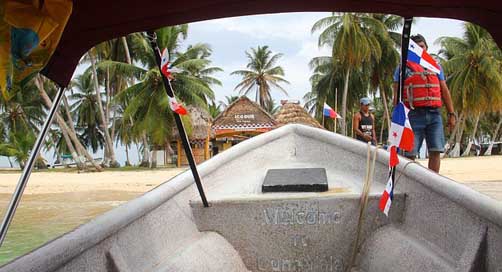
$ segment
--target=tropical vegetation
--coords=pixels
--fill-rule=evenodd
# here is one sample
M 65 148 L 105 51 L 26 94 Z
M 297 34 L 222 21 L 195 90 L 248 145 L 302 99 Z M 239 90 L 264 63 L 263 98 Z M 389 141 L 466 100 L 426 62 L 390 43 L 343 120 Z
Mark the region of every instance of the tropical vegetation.
M 126 154 L 125 165 L 131 165 L 130 151 L 137 150 L 141 166 L 156 167 L 157 150 L 166 148 L 169 152 L 175 126 L 173 114 L 169 109 L 168 100 L 149 40 L 143 33 L 135 33 L 95 45 L 82 59 L 78 73 L 69 85 L 44 144 L 44 151 L 53 150 L 57 164 L 68 164 L 68 158 L 81 170 L 101 171 L 105 167 L 118 167 L 117 147 L 122 146 Z M 304 96 L 305 108 L 328 129 L 350 136 L 352 115 L 359 109 L 359 99 L 364 96 L 372 97 L 379 142 L 385 144 L 392 103 L 392 76 L 399 62 L 401 17 L 392 15 L 351 13 L 333 13 L 313 24 L 311 32 L 318 35 L 318 45 L 331 49 L 331 55 L 314 57 L 310 62 L 312 73 L 310 77 L 311 88 Z M 501 142 L 502 135 L 502 53 L 488 32 L 477 25 L 465 23 L 463 37 L 442 37 L 435 42 L 441 48 L 436 56 L 444 69 L 458 119 L 452 132 L 446 131 L 450 156 L 471 155 L 472 144 L 489 143 L 484 154 L 491 155 L 495 141 Z M 213 88 L 222 84 L 216 75 L 223 70 L 211 64 L 212 47 L 204 43 L 187 45 L 188 25 L 179 25 L 159 29 L 155 32 L 161 49 L 167 49 L 169 65 L 173 78 L 171 82 L 179 102 L 207 110 L 214 119 L 241 95 L 248 95 L 272 115 L 280 108 L 272 98 L 274 90 L 287 97 L 285 70 L 279 63 L 283 54 L 274 52 L 266 45 L 254 47 L 245 52 L 245 68 L 230 73 L 241 78 L 235 89 L 239 95 L 226 96 L 223 101 L 216 101 Z M 0 97 L 0 156 L 6 156 L 11 166 L 16 162 L 22 169 L 25 164 L 58 87 L 42 76 L 38 75 L 15 86 L 9 95 Z M 326 102 L 344 118 L 338 123 L 323 118 L 321 109 Z M 37 167 L 47 167 L 46 158 L 39 157 Z M 190 131 L 191 118 L 183 117 L 186 128 Z

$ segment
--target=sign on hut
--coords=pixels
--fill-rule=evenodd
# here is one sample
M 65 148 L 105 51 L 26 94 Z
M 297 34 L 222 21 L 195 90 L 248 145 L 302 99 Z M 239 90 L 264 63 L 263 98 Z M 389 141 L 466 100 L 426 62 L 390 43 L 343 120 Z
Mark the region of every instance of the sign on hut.
M 241 97 L 228 106 L 221 114 L 216 117 L 211 128 L 215 135 L 215 139 L 213 142 L 213 155 L 230 147 L 246 139 L 271 130 L 276 127 L 276 123 L 272 116 L 257 104 L 245 96 L 241 96 Z

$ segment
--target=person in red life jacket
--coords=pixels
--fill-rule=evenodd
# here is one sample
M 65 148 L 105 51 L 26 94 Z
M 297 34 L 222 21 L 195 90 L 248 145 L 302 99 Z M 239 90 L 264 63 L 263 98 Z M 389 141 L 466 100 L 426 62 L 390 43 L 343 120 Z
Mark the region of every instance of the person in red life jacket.
M 371 100 L 366 97 L 360 99 L 360 111 L 355 114 L 353 118 L 353 130 L 355 135 L 358 140 L 365 142 L 370 142 L 374 145 L 376 145 L 375 120 L 374 115 L 370 112 L 370 108 Z
M 444 153 L 445 139 L 443 129 L 443 122 L 440 110 L 444 102 L 447 112 L 448 119 L 447 122 L 450 133 L 455 125 L 456 118 L 450 93 L 445 80 L 443 69 L 440 67 L 440 74 L 434 73 L 415 63 L 408 61 L 407 65 L 402 97 L 404 103 L 410 110 L 408 115 L 414 134 L 414 147 L 412 152 L 405 152 L 405 156 L 411 159 L 415 159 L 420 150 L 423 140 L 425 139 L 429 155 L 428 168 L 439 173 L 440 165 L 440 153 Z M 399 66 L 394 73 L 394 81 L 393 86 L 394 96 L 394 105 L 397 105 L 397 94 L 400 71 Z M 428 48 L 425 38 L 422 35 L 418 34 L 410 38 L 426 51 Z

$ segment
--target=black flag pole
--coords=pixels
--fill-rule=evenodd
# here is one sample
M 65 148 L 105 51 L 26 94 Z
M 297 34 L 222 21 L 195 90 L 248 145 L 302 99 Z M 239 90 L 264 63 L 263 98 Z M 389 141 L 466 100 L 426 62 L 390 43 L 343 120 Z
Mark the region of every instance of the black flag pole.
M 202 185 L 197 169 L 190 144 L 189 143 L 181 118 L 178 113 L 173 112 L 178 131 L 183 144 L 184 150 L 188 160 L 192 173 L 204 207 L 209 207 Z M 154 53 L 155 59 L 160 72 L 162 71 L 161 64 L 161 56 L 160 51 L 158 47 L 156 33 L 153 31 L 147 31 L 146 33 L 149 40 Z M 169 97 L 174 98 L 174 92 L 171 85 L 170 81 L 163 75 L 162 76 L 163 82 L 165 87 L 166 93 Z M 177 155 L 180 156 L 180 154 Z
M 401 43 L 401 52 L 400 75 L 400 80 L 398 85 L 397 98 L 398 103 L 402 101 L 402 95 L 403 89 L 406 73 L 406 66 L 408 55 L 408 51 L 411 29 L 412 24 L 413 20 L 413 17 L 406 17 L 404 20 Z M 393 184 L 395 181 L 395 176 L 396 168 L 395 166 L 391 168 L 392 174 L 392 178 Z
M 404 23 L 402 35 L 401 49 L 401 53 L 400 78 L 398 94 L 398 102 L 402 102 L 402 95 L 405 78 L 406 72 L 406 64 L 408 55 L 408 51 L 411 29 L 412 24 L 413 20 L 413 17 L 407 17 L 409 18 L 405 18 Z

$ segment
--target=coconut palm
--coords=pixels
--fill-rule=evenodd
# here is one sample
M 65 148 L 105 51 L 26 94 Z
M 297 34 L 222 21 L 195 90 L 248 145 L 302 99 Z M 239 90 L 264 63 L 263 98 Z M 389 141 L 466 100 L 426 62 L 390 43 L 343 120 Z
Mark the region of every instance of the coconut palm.
M 437 42 L 441 44 L 442 48 L 438 54 L 446 60 L 441 62 L 447 75 L 448 75 L 448 84 L 452 92 L 452 98 L 456 107 L 460 112 L 459 125 L 456 131 L 457 135 L 453 156 L 457 155 L 460 148 L 460 141 L 464 126 L 465 118 L 474 116 L 474 127 L 471 139 L 475 138 L 476 127 L 482 113 L 500 110 L 502 95 L 502 76 L 500 73 L 501 64 L 500 51 L 488 32 L 479 26 L 467 22 L 464 26 L 464 38 L 450 37 L 441 37 Z M 463 155 L 468 154 L 472 143 L 470 141 Z
M 384 116 L 387 122 L 387 127 L 390 127 L 390 117 L 388 103 L 391 98 L 392 93 L 393 73 L 399 62 L 400 56 L 396 48 L 400 47 L 401 39 L 401 34 L 396 31 L 402 24 L 402 17 L 393 15 L 379 14 L 370 14 L 371 17 L 381 22 L 385 26 L 386 32 L 376 32 L 375 36 L 382 50 L 381 58 L 376 58 L 372 55 L 371 68 L 371 89 L 375 91 L 378 87 L 383 102 Z
M 221 109 L 221 105 L 215 103 L 215 101 L 211 101 L 211 102 L 208 106 L 209 111 L 210 115 L 213 119 L 217 117 L 222 111 Z
M 74 93 L 69 96 L 71 101 L 75 101 L 71 106 L 71 111 L 76 117 L 76 126 L 80 131 L 80 137 L 82 140 L 84 145 L 91 148 L 94 153 L 105 146 L 105 137 L 103 132 L 99 127 L 100 125 L 98 104 L 96 101 L 95 91 L 93 85 L 92 78 L 85 74 L 77 76 L 72 82 L 71 87 Z M 103 96 L 105 94 L 101 93 L 101 103 L 104 103 Z
M 235 90 L 239 89 L 240 94 L 247 95 L 255 91 L 256 102 L 260 104 L 263 108 L 269 107 L 272 100 L 271 95 L 271 87 L 275 88 L 288 95 L 286 90 L 279 83 L 284 83 L 289 84 L 289 82 L 283 78 L 284 76 L 284 69 L 280 66 L 276 65 L 282 54 L 279 53 L 274 55 L 268 46 L 259 46 L 256 48 L 251 48 L 250 52 L 246 51 L 245 53 L 248 59 L 247 70 L 238 70 L 231 73 L 231 75 L 237 75 L 242 77 L 242 81 L 235 87 Z
M 135 120 L 131 131 L 138 136 L 146 132 L 153 146 L 164 146 L 171 136 L 174 123 L 174 115 L 169 109 L 168 101 L 162 81 L 162 76 L 155 61 L 153 52 L 150 48 L 146 39 L 137 37 L 135 43 L 131 45 L 131 49 L 141 66 L 136 66 L 125 63 L 109 61 L 100 63 L 101 68 L 112 67 L 123 74 L 135 77 L 139 81 L 117 95 L 117 103 L 122 103 L 127 97 L 128 103 L 123 114 L 123 118 L 131 118 Z M 208 101 L 214 99 L 214 94 L 210 86 L 219 82 L 210 76 L 214 72 L 222 70 L 215 67 L 210 67 L 210 61 L 207 57 L 211 55 L 211 50 L 207 44 L 196 44 L 188 47 L 186 51 L 180 51 L 180 44 L 186 37 L 187 25 L 162 28 L 156 31 L 158 42 L 160 48 L 167 48 L 169 54 L 168 58 L 174 79 L 171 83 L 178 99 L 184 103 L 207 108 Z
M 382 50 L 377 38 L 378 35 L 382 35 L 386 30 L 382 22 L 364 14 L 350 13 L 345 13 L 341 14 L 333 13 L 332 15 L 321 19 L 316 22 L 312 28 L 312 32 L 321 31 L 319 38 L 319 46 L 331 46 L 333 59 L 341 64 L 344 69 L 343 73 L 344 77 L 344 82 L 342 98 L 342 109 L 341 113 L 342 117 L 342 133 L 346 136 L 347 104 L 347 99 L 351 72 L 357 69 L 361 69 L 363 64 L 372 60 L 380 60 L 382 54 Z
M 342 90 L 345 84 L 345 78 L 343 73 L 344 69 L 340 62 L 334 62 L 332 57 L 326 56 L 313 58 L 309 64 L 314 73 L 310 79 L 312 88 L 311 92 L 307 93 L 304 97 L 306 110 L 315 116 L 320 123 L 323 118 L 322 113 L 323 103 L 330 105 L 333 109 L 337 109 L 336 102 L 341 102 L 343 93 L 336 90 Z M 351 80 L 347 83 L 352 91 L 347 94 L 347 105 L 358 107 L 359 99 L 367 93 L 369 81 L 368 73 L 366 69 L 354 69 Z M 334 123 L 329 122 L 325 122 L 325 126 L 332 131 Z

